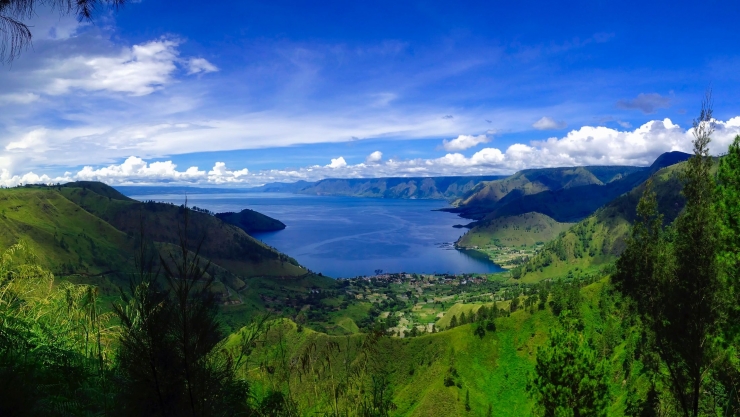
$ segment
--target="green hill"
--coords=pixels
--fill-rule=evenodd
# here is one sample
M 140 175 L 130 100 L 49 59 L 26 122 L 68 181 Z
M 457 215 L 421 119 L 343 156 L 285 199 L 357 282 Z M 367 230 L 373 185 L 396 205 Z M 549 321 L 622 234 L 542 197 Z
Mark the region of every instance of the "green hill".
M 238 213 L 230 212 L 219 213 L 215 214 L 216 217 L 225 222 L 239 227 L 247 233 L 277 231 L 286 228 L 285 224 L 278 220 L 250 209 L 245 209 Z
M 491 245 L 500 246 L 530 246 L 535 244 L 548 242 L 573 225 L 572 223 L 561 223 L 541 213 L 532 212 L 519 215 L 492 219 L 478 222 L 457 241 L 457 246 L 467 248 L 479 248 Z
M 195 249 L 200 239 L 204 237 L 201 250 L 203 256 L 234 274 L 242 277 L 263 276 L 297 276 L 307 273 L 295 260 L 267 246 L 245 233 L 241 228 L 228 224 L 209 214 L 190 210 L 189 216 L 190 222 L 188 233 L 191 249 Z M 179 240 L 178 226 L 182 218 L 183 207 L 170 204 L 150 202 L 144 203 L 129 199 L 117 199 L 88 187 L 86 183 L 74 183 L 62 185 L 59 190 L 66 198 L 123 232 L 132 237 L 138 234 L 143 226 L 147 233 L 147 237 L 155 242 L 178 244 Z
M 597 209 L 622 194 L 630 191 L 659 170 L 687 159 L 690 155 L 679 152 L 670 152 L 660 156 L 649 168 L 625 167 L 586 167 L 533 170 L 522 171 L 505 180 L 488 183 L 471 195 L 460 200 L 457 207 L 448 211 L 457 212 L 463 217 L 479 220 L 487 220 L 533 212 L 545 214 L 559 222 L 572 222 L 581 220 L 593 213 Z
M 606 264 L 615 260 L 623 252 L 630 225 L 635 220 L 637 204 L 644 190 L 644 182 L 627 193 L 620 196 L 598 210 L 593 214 L 560 234 L 557 238 L 545 245 L 543 249 L 523 266 L 512 271 L 513 275 L 527 282 L 533 282 L 542 279 L 566 274 L 571 269 L 577 267 L 583 269 Z M 652 176 L 654 189 L 657 195 L 660 212 L 664 214 L 664 222 L 669 225 L 677 216 L 685 203 L 680 193 L 681 186 L 678 174 L 684 163 L 661 169 Z
M 55 187 L 31 186 L 0 190 L 0 244 L 7 247 L 21 240 L 26 241 L 30 249 L 38 255 L 42 266 L 61 276 L 70 275 L 92 276 L 107 273 L 120 274 L 130 270 L 134 260 L 135 239 L 143 225 L 147 237 L 163 248 L 179 243 L 178 227 L 183 208 L 163 203 L 143 203 L 127 198 L 112 188 L 97 182 L 78 182 Z M 306 271 L 293 259 L 263 244 L 235 226 L 228 224 L 209 214 L 190 211 L 189 240 L 194 250 L 201 236 L 205 236 L 200 254 L 214 263 L 213 271 L 229 277 L 229 282 L 235 290 L 244 286 L 243 280 L 254 276 L 295 277 L 305 275 Z
M 88 212 L 66 198 L 56 189 L 45 187 L 25 187 L 21 188 L 0 189 L 0 245 L 6 248 L 24 239 L 31 250 L 38 255 L 40 264 L 57 275 L 75 274 L 94 275 L 111 270 L 128 270 L 128 266 L 132 260 L 133 248 L 133 239 L 101 219 Z

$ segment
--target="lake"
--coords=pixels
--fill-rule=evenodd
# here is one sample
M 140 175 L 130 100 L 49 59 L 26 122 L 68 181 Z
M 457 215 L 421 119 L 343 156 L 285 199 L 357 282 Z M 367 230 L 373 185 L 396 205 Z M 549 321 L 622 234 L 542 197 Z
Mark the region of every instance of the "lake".
M 249 208 L 279 220 L 286 224 L 286 229 L 276 232 L 253 234 L 254 237 L 296 259 L 301 265 L 334 278 L 372 275 L 379 269 L 388 272 L 443 273 L 490 273 L 504 270 L 477 252 L 456 250 L 452 245 L 466 230 L 452 227 L 465 221 L 454 214 L 432 210 L 448 207 L 447 202 L 436 200 L 412 200 L 302 195 L 282 193 L 232 193 L 210 194 L 188 194 L 188 204 L 216 212 L 237 211 Z M 181 204 L 185 201 L 183 194 L 157 194 L 153 195 L 129 195 L 133 198 Z

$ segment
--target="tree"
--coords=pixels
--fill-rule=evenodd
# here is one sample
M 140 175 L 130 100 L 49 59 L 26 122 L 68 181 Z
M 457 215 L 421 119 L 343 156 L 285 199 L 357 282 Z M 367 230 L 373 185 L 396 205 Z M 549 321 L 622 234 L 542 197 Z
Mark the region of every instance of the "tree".
M 609 391 L 607 381 L 606 362 L 598 359 L 596 352 L 581 331 L 582 324 L 565 311 L 559 319 L 558 325 L 552 329 L 547 346 L 538 349 L 534 374 L 530 378 L 527 389 L 536 402 L 539 414 L 545 416 L 567 416 L 571 417 L 592 416 L 606 416 L 609 402 Z
M 38 8 L 42 6 L 50 6 L 57 10 L 63 15 L 74 14 L 80 20 L 91 20 L 95 10 L 102 6 L 117 8 L 123 6 L 127 0 L 0 0 L 0 61 L 10 62 L 31 44 L 32 36 L 31 30 L 23 21 L 34 16 Z
M 735 300 L 732 323 L 740 323 L 740 305 L 737 301 L 740 296 L 740 243 L 740 134 L 734 140 L 730 146 L 727 154 L 720 162 L 717 177 L 717 198 L 716 207 L 719 223 L 719 238 L 718 261 L 730 292 Z M 737 337 L 740 332 L 740 328 L 731 330 L 731 338 Z
M 456 315 L 453 315 L 452 319 L 450 321 L 449 328 L 452 328 L 457 327 L 458 323 L 458 320 Z
M 178 253 L 169 253 L 166 257 L 147 247 L 142 225 L 140 240 L 140 250 L 137 261 L 138 270 L 130 282 L 130 293 L 122 292 L 121 302 L 115 305 L 115 311 L 121 321 L 122 331 L 118 356 L 118 372 L 120 376 L 121 396 L 119 400 L 122 415 L 188 415 L 193 416 L 237 414 L 246 410 L 246 398 L 249 386 L 235 375 L 244 353 L 243 349 L 235 355 L 224 346 L 224 335 L 216 316 L 218 307 L 212 287 L 215 278 L 207 273 L 210 265 L 199 257 L 201 242 L 191 252 L 188 240 L 189 210 L 183 210 L 184 220 L 179 226 L 180 243 Z M 162 269 L 165 286 L 161 285 L 159 270 L 154 268 L 155 261 Z
M 482 323 L 478 323 L 475 328 L 474 333 L 474 335 L 480 337 L 478 338 L 483 339 L 485 336 L 486 331 L 483 324 Z
M 658 356 L 668 372 L 671 390 L 681 412 L 686 416 L 697 416 L 700 411 L 702 387 L 708 380 L 712 365 L 718 358 L 715 343 L 726 317 L 727 301 L 718 268 L 719 231 L 716 210 L 716 184 L 711 172 L 713 162 L 708 149 L 713 128 L 711 96 L 708 92 L 702 106 L 699 117 L 694 123 L 694 155 L 687 161 L 685 169 L 680 173 L 686 205 L 672 227 L 664 232 L 662 228 L 662 217 L 658 214 L 655 195 L 648 185 L 638 206 L 638 220 L 632 230 L 632 236 L 622 257 L 617 264 L 615 282 L 620 289 L 635 302 L 636 309 L 645 326 L 646 340 L 652 341 L 649 347 Z
M 496 330 L 495 320 L 491 319 L 486 322 L 486 330 L 491 332 L 495 332 Z

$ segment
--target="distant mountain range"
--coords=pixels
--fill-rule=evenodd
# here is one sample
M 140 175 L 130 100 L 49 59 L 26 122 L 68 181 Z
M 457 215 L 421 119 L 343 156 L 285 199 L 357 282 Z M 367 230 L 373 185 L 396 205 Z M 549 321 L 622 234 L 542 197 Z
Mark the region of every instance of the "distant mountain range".
M 354 179 L 326 179 L 315 182 L 299 181 L 292 183 L 269 183 L 262 186 L 250 188 L 212 188 L 173 186 L 121 186 L 115 187 L 123 194 L 129 196 L 139 196 L 169 194 L 183 194 L 254 193 L 263 193 L 276 192 L 302 194 L 404 199 L 441 199 L 454 200 L 468 193 L 481 183 L 506 178 L 500 175 L 485 176 L 423 177 L 398 177 Z
M 600 207 L 641 184 L 660 169 L 687 160 L 691 155 L 681 152 L 670 152 L 662 155 L 649 167 L 618 167 L 594 166 L 524 170 L 504 179 L 480 184 L 454 203 L 457 207 L 445 210 L 482 223 L 501 217 L 514 216 L 532 212 L 542 213 L 560 222 L 576 222 L 588 216 Z

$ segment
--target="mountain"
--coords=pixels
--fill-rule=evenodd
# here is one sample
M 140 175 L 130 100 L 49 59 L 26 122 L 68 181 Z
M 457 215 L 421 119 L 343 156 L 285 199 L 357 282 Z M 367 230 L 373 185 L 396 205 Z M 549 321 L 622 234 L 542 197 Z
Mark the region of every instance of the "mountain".
M 245 209 L 238 213 L 230 212 L 218 213 L 214 216 L 225 222 L 236 226 L 248 233 L 276 231 L 285 229 L 286 225 L 278 220 L 250 209 Z
M 628 192 L 616 198 L 545 245 L 543 249 L 521 267 L 512 271 L 513 276 L 530 282 L 562 275 L 574 268 L 584 269 L 605 264 L 615 260 L 624 250 L 631 223 L 635 220 L 637 205 L 646 185 L 645 181 Z M 679 214 L 685 203 L 681 193 L 681 183 L 678 175 L 685 163 L 680 163 L 660 169 L 651 176 L 657 197 L 659 211 L 664 215 L 664 224 L 670 224 Z
M 297 192 L 303 194 L 387 198 L 412 199 L 453 199 L 463 195 L 471 190 L 481 182 L 495 180 L 503 178 L 502 176 L 472 176 L 470 177 L 437 177 L 403 178 L 346 179 L 327 179 L 319 181 L 314 184 L 302 189 Z
M 179 225 L 184 213 L 183 207 L 161 203 L 142 203 L 131 199 L 105 184 L 94 182 L 76 182 L 58 186 L 28 186 L 0 190 L 0 245 L 8 247 L 22 239 L 38 257 L 40 264 L 57 275 L 94 276 L 111 273 L 111 279 L 123 278 L 127 271 L 132 270 L 137 237 L 143 228 L 147 238 L 152 240 L 159 248 L 167 251 L 179 243 Z M 244 230 L 208 214 L 189 210 L 188 237 L 192 251 L 204 235 L 201 254 L 213 263 L 212 272 L 222 277 L 225 283 L 235 289 L 243 287 L 248 278 L 261 276 L 282 277 L 296 277 L 308 273 L 296 261 L 251 237 Z M 254 213 L 251 218 L 266 220 Z
M 262 186 L 250 188 L 245 191 L 249 192 L 263 192 L 298 193 L 303 189 L 311 186 L 315 184 L 315 182 L 309 182 L 301 180 L 293 183 L 276 182 L 274 183 L 268 183 Z
M 189 218 L 188 237 L 193 249 L 202 238 L 201 254 L 219 266 L 238 276 L 246 278 L 254 276 L 292 276 L 301 275 L 306 272 L 295 260 L 267 246 L 250 236 L 240 228 L 222 221 L 216 217 L 206 213 L 189 210 Z M 74 182 L 59 186 L 59 191 L 65 198 L 129 236 L 136 236 L 143 227 L 149 239 L 165 244 L 179 244 L 179 225 L 184 211 L 183 207 L 170 204 L 150 202 L 143 203 L 118 194 L 119 197 L 112 196 L 111 188 L 101 183 Z
M 514 216 L 530 212 L 540 212 L 560 222 L 575 222 L 587 217 L 600 207 L 622 194 L 628 192 L 661 169 L 688 159 L 690 155 L 679 152 L 670 152 L 660 156 L 651 166 L 646 168 L 630 167 L 583 167 L 528 170 L 522 171 L 506 179 L 483 184 L 459 201 L 456 208 L 446 210 L 457 213 L 461 216 L 485 222 L 499 217 Z

